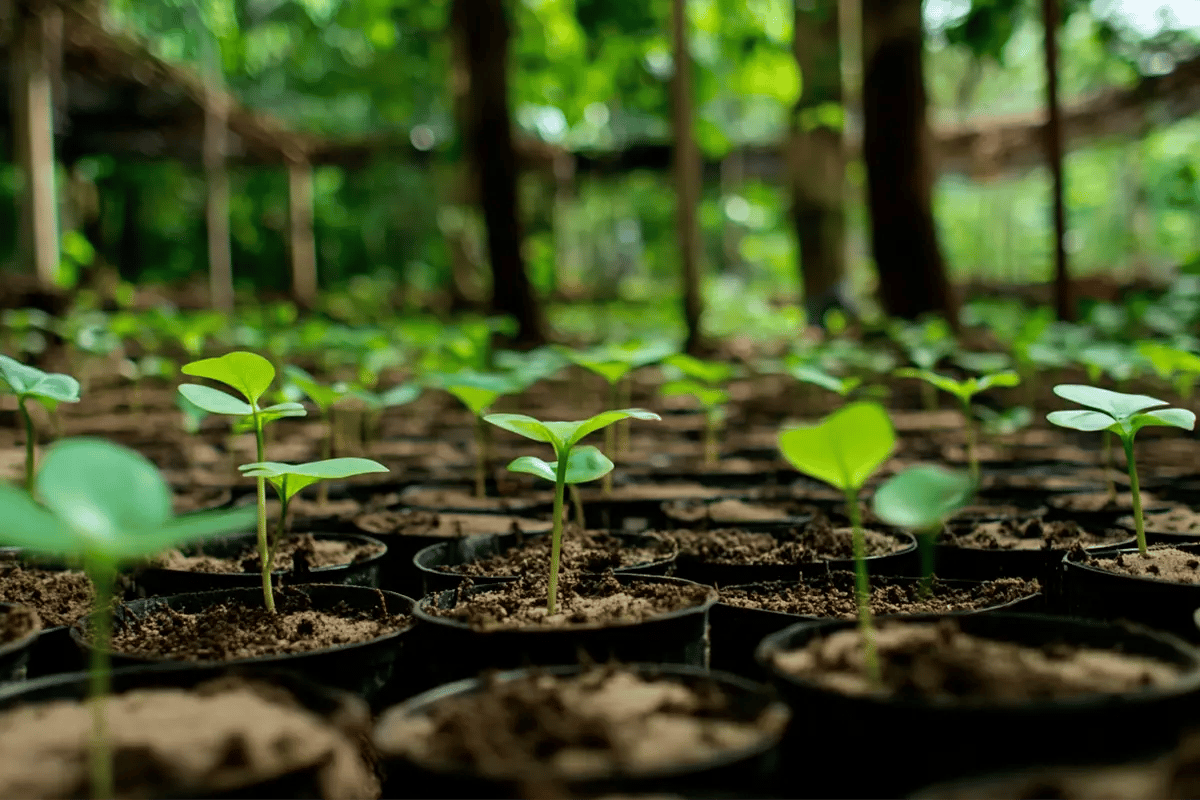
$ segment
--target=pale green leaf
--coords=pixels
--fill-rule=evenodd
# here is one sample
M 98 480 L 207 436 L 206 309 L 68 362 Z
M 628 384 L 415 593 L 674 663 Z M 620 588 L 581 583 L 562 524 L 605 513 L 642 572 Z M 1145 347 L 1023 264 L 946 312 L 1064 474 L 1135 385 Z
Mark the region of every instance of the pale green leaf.
M 870 476 L 890 455 L 895 443 L 895 433 L 885 410 L 879 404 L 868 401 L 860 401 L 848 405 L 830 415 L 816 425 L 799 427 L 780 433 L 779 449 L 792 466 L 801 472 L 826 482 L 841 490 L 860 490 Z
M 154 528 L 133 532 L 119 539 L 113 557 L 119 560 L 132 560 L 152 556 L 169 548 L 215 536 L 253 529 L 257 512 L 256 507 L 251 505 L 246 507 L 194 513 L 174 518 Z
M 938 527 L 945 520 L 968 503 L 975 489 L 974 483 L 968 474 L 933 465 L 920 465 L 906 470 L 890 478 L 876 490 L 872 499 L 874 514 L 886 523 L 911 530 L 924 531 Z
M 0 483 L 0 544 L 27 548 L 43 554 L 60 556 L 79 555 L 83 554 L 83 543 L 68 526 L 39 504 L 25 491 L 7 483 Z
M 269 360 L 256 354 L 243 351 L 235 351 L 219 357 L 199 360 L 183 365 L 180 371 L 189 376 L 206 378 L 226 384 L 239 391 L 251 404 L 255 404 L 269 388 L 275 376 L 275 370 Z
M 345 392 L 333 387 L 320 384 L 310 373 L 295 365 L 285 365 L 283 369 L 284 375 L 288 381 L 306 395 L 324 414 Z
M 597 480 L 610 472 L 614 467 L 613 462 L 594 446 L 575 447 L 568 458 L 564 484 L 576 484 Z M 508 466 L 509 471 L 531 474 L 553 483 L 557 481 L 558 461 L 548 462 L 536 457 L 526 456 L 514 460 Z
M 387 472 L 389 468 L 371 459 L 353 457 L 342 457 L 301 464 L 289 464 L 281 462 L 255 462 L 238 466 L 245 477 L 266 477 L 282 496 L 289 499 L 304 488 L 321 480 L 342 479 L 369 473 Z
M 59 373 L 46 373 L 41 370 L 21 363 L 7 356 L 0 355 L 0 378 L 14 394 L 37 398 L 50 407 L 45 401 L 62 402 L 80 402 L 80 386 L 77 380 L 67 375 Z
M 1078 409 L 1074 410 L 1061 410 L 1048 413 L 1046 417 L 1049 422 L 1058 426 L 1086 432 L 1102 431 L 1119 427 L 1119 422 L 1108 414 L 1098 411 Z
M 977 392 L 981 392 L 993 387 L 1014 387 L 1020 384 L 1020 377 L 1016 372 L 1010 371 L 1005 371 L 981 376 L 977 380 Z
M 552 483 L 557 482 L 556 471 L 557 462 L 547 462 L 543 459 L 531 456 L 523 456 L 514 460 L 507 466 L 507 470 L 512 472 L 530 474 L 544 479 Z
M 579 423 L 571 423 L 578 426 L 564 441 L 565 447 L 570 448 L 586 436 L 621 420 L 627 419 L 650 420 L 658 420 L 662 418 L 657 414 L 641 408 L 629 408 L 603 412 Z
M 491 414 L 484 417 L 485 421 L 496 426 L 532 440 L 551 444 L 557 452 L 563 443 L 544 423 L 528 415 L 516 414 Z
M 1053 387 L 1054 394 L 1070 401 L 1104 412 L 1117 420 L 1124 420 L 1136 413 L 1155 406 L 1167 405 L 1166 401 L 1143 395 L 1121 393 L 1093 386 L 1073 384 L 1061 384 Z
M 1134 431 L 1147 426 L 1161 426 L 1174 427 L 1189 430 L 1195 430 L 1196 416 L 1193 411 L 1177 408 L 1167 408 L 1148 411 L 1134 416 L 1133 421 Z
M 183 384 L 178 387 L 179 393 L 194 406 L 208 413 L 238 416 L 250 415 L 253 411 L 252 406 L 245 402 L 227 393 L 214 388 L 197 384 Z

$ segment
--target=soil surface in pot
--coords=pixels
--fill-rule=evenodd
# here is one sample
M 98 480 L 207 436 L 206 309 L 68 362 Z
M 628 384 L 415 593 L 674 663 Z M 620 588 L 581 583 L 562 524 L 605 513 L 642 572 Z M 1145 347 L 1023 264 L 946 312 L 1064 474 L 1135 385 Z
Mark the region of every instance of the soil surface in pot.
M 593 627 L 639 622 L 670 612 L 701 605 L 716 591 L 709 586 L 633 580 L 626 586 L 610 573 L 605 575 L 584 575 L 572 572 L 561 572 L 558 585 L 556 614 L 547 614 L 548 568 L 544 563 L 538 571 L 523 574 L 519 579 L 471 596 L 450 609 L 440 609 L 430 605 L 422 606 L 430 614 L 463 622 L 478 630 L 492 630 L 503 628 L 588 626 Z M 468 578 L 459 591 L 470 585 Z
M 1155 532 L 1187 534 L 1200 534 L 1200 512 L 1184 507 L 1180 507 L 1172 510 L 1144 515 L 1144 530 Z M 1118 523 L 1132 531 L 1135 525 L 1135 521 L 1132 515 L 1118 519 Z
M 1036 518 L 1017 519 L 975 523 L 965 530 L 950 529 L 943 532 L 938 543 L 967 548 L 990 550 L 1025 550 L 1068 549 L 1077 543 L 1084 547 L 1121 541 L 1129 538 L 1129 532 L 1122 530 L 1110 530 L 1094 533 L 1083 529 L 1074 521 L 1049 521 Z
M 1196 554 L 1185 552 L 1169 546 L 1149 547 L 1145 556 L 1136 553 L 1118 553 L 1112 557 L 1101 557 L 1085 556 L 1080 562 L 1103 570 L 1125 575 L 1177 583 L 1200 584 L 1200 559 Z
M 525 532 L 549 529 L 550 523 L 546 521 L 520 517 L 479 513 L 442 513 L 412 509 L 382 511 L 361 515 L 354 520 L 355 525 L 366 534 L 381 535 L 427 536 L 433 538 L 460 538 L 465 536 L 509 533 L 518 530 Z
M 749 501 L 737 498 L 725 498 L 710 502 L 699 500 L 675 500 L 665 503 L 663 510 L 668 518 L 682 522 L 710 521 L 719 524 L 746 522 L 784 522 L 801 514 L 812 511 L 812 507 L 801 503 L 784 501 Z
M 1132 494 L 1127 491 L 1117 493 L 1115 501 L 1105 490 L 1096 492 L 1069 492 L 1053 496 L 1048 499 L 1047 504 L 1059 510 L 1085 512 L 1132 510 Z M 1146 492 L 1140 492 L 1142 507 L 1148 507 L 1163 504 L 1158 498 Z
M 658 561 L 673 555 L 676 549 L 666 540 L 658 540 L 651 545 L 631 547 L 625 540 L 603 531 L 580 531 L 577 525 L 565 525 L 561 541 L 561 564 L 563 569 L 586 572 L 604 572 L 609 569 L 626 567 Z M 524 543 L 484 559 L 457 565 L 441 565 L 439 570 L 470 576 L 510 576 L 543 571 L 550 562 L 552 539 L 547 535 L 525 539 Z
M 91 582 L 83 572 L 34 569 L 13 565 L 0 565 L 0 601 L 24 605 L 34 610 L 46 628 L 70 625 L 91 611 L 93 599 L 93 590 Z
M 553 502 L 553 493 L 548 491 L 527 492 L 514 496 L 493 496 L 477 497 L 470 489 L 453 486 L 442 487 L 430 486 L 417 486 L 406 489 L 400 496 L 400 501 L 411 506 L 436 509 L 465 509 L 482 511 L 501 512 L 509 510 L 517 510 L 541 503 Z
M 378 796 L 379 782 L 363 759 L 354 731 L 331 726 L 299 705 L 285 690 L 273 685 L 223 677 L 190 690 L 157 688 L 136 690 L 110 698 L 104 707 L 114 755 L 118 797 L 192 796 L 201 797 L 270 780 L 289 773 L 316 768 L 323 798 L 369 798 Z M 93 723 L 88 703 L 61 700 L 28 705 L 0 714 L 0 796 L 52 798 L 88 797 L 88 744 Z
M 496 779 L 537 780 L 581 780 L 617 775 L 631 776 L 699 764 L 725 753 L 745 750 L 779 734 L 786 721 L 785 715 L 769 707 L 752 720 L 732 710 L 725 695 L 716 684 L 689 686 L 667 677 L 644 677 L 619 667 L 604 667 L 568 677 L 537 673 L 506 681 L 493 681 L 480 692 L 446 698 L 421 714 L 384 720 L 376 731 L 376 744 L 386 753 L 403 755 L 418 763 L 436 765 L 444 769 L 464 769 Z
M 39 629 L 41 625 L 39 618 L 33 609 L 23 606 L 17 606 L 10 609 L 0 609 L 0 645 L 19 640 Z
M 850 528 L 834 528 L 827 518 L 821 517 L 801 528 L 794 528 L 775 534 L 732 529 L 655 531 L 655 535 L 674 543 L 680 555 L 708 563 L 749 564 L 791 564 L 815 562 L 824 560 L 853 558 L 852 533 Z M 884 555 L 902 550 L 910 546 L 907 541 L 868 529 L 865 533 L 866 556 Z
M 871 581 L 871 611 L 875 615 L 952 612 L 977 609 L 1006 604 L 1037 593 L 1041 589 L 1037 581 L 1007 578 L 993 580 L 962 587 L 933 579 L 931 594 L 924 596 L 917 581 L 895 583 L 876 578 Z M 855 618 L 857 614 L 854 573 L 847 571 L 838 571 L 809 580 L 798 582 L 771 582 L 753 588 L 720 590 L 719 602 L 733 606 L 824 618 Z
M 224 661 L 262 656 L 301 653 L 341 645 L 368 641 L 411 625 L 413 620 L 409 615 L 385 615 L 380 608 L 370 613 L 352 610 L 340 604 L 326 611 L 312 608 L 310 600 L 303 592 L 276 592 L 276 613 L 271 614 L 262 606 L 249 607 L 236 602 L 220 603 L 197 613 L 182 613 L 163 606 L 139 620 L 131 619 L 126 626 L 115 622 L 111 649 L 122 654 L 196 661 Z
M 904 622 L 881 620 L 877 626 L 876 639 L 885 695 L 926 700 L 1013 703 L 1050 700 L 1099 693 L 1115 693 L 1172 685 L 1180 673 L 1176 666 L 1150 658 L 1106 650 L 1059 644 L 1037 647 L 973 636 L 962 632 L 952 618 L 935 622 Z M 789 674 L 845 694 L 863 695 L 879 693 L 866 673 L 862 638 L 857 628 L 849 628 L 816 639 L 801 649 L 774 654 L 775 667 Z
M 279 544 L 273 562 L 273 571 L 292 570 L 302 572 L 307 569 L 348 564 L 364 560 L 384 551 L 380 545 L 350 540 L 317 538 L 310 534 L 287 535 Z M 170 550 L 151 561 L 153 567 L 199 573 L 260 573 L 260 562 L 256 544 L 250 542 L 236 558 L 224 558 L 202 554 L 188 555 L 177 549 Z

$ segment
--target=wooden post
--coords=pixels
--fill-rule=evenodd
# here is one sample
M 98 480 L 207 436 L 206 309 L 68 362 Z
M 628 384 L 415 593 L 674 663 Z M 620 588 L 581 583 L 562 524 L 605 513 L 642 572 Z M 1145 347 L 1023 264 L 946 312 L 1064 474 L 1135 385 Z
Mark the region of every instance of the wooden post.
M 1075 309 L 1065 247 L 1066 219 L 1064 189 L 1062 115 L 1059 99 L 1058 74 L 1058 49 L 1057 34 L 1060 15 L 1059 0 L 1042 0 L 1042 10 L 1044 33 L 1044 53 L 1046 76 L 1046 99 L 1048 116 L 1045 132 L 1046 155 L 1052 178 L 1055 268 L 1054 291 L 1056 312 L 1059 320 L 1074 321 Z
M 288 159 L 289 216 L 289 236 L 292 277 L 292 293 L 294 301 L 302 308 L 311 309 L 315 306 L 318 290 L 317 260 L 314 233 L 314 196 L 312 166 L 306 159 Z
M 700 239 L 697 221 L 697 207 L 700 195 L 701 164 L 693 133 L 693 113 L 690 51 L 687 38 L 686 0 L 672 0 L 671 32 L 674 69 L 671 85 L 671 105 L 674 140 L 674 166 L 677 200 L 676 222 L 677 238 L 682 264 L 682 282 L 684 315 L 687 331 L 685 351 L 695 354 L 700 346 L 702 304 L 700 288 Z
M 61 12 L 54 9 L 39 12 L 17 3 L 12 44 L 10 49 L 15 160 L 25 177 L 19 201 L 20 227 L 18 257 L 20 263 L 29 265 L 43 287 L 53 287 L 60 261 L 59 244 L 58 209 L 56 199 L 52 88 L 54 68 L 51 59 L 61 32 Z

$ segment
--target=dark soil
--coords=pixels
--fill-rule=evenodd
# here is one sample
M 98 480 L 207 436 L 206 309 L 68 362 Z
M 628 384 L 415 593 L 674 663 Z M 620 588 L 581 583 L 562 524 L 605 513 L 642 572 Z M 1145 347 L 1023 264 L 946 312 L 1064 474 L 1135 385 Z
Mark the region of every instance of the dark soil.
M 90 612 L 93 601 L 93 590 L 91 582 L 83 572 L 34 569 L 13 565 L 0 565 L 0 602 L 16 603 L 33 609 L 47 628 L 72 624 Z
M 1060 644 L 1040 648 L 981 638 L 963 633 L 952 619 L 926 624 L 883 620 L 878 624 L 876 638 L 885 694 L 932 701 L 965 701 L 1003 704 L 1053 700 L 1091 694 L 1114 693 L 1171 685 L 1180 673 L 1174 665 L 1141 656 Z M 815 640 L 802 649 L 775 654 L 775 665 L 784 672 L 846 694 L 872 694 L 878 692 L 866 674 L 861 634 L 852 627 Z
M 12 608 L 0 608 L 0 645 L 19 640 L 40 629 L 42 625 L 37 614 L 33 609 L 23 606 L 16 606 Z
M 749 564 L 789 564 L 810 563 L 824 560 L 853 558 L 851 528 L 835 528 L 823 515 L 804 527 L 786 529 L 778 533 L 764 533 L 733 529 L 718 529 L 705 531 L 683 530 L 654 532 L 659 536 L 676 544 L 681 558 L 686 557 L 706 563 Z M 866 552 L 868 556 L 884 555 L 902 550 L 910 546 L 907 541 L 868 529 L 865 533 Z
M 925 597 L 916 581 L 895 582 L 879 577 L 871 579 L 871 611 L 876 615 L 954 612 L 998 606 L 1033 595 L 1041 590 L 1037 581 L 1014 578 L 998 579 L 962 587 L 934 579 L 931 594 Z M 839 571 L 801 582 L 775 582 L 760 584 L 752 588 L 721 590 L 719 602 L 736 607 L 759 609 L 822 618 L 854 618 L 857 614 L 854 573 L 846 571 Z
M 331 725 L 303 708 L 284 690 L 276 686 L 227 678 L 200 685 L 194 689 L 142 689 L 111 698 L 104 707 L 114 754 L 117 797 L 206 797 L 253 785 L 290 773 L 313 770 L 318 796 L 326 798 L 371 798 L 379 796 L 379 782 L 363 757 L 358 741 L 370 724 L 364 709 L 354 715 L 347 705 Z M 72 798 L 89 796 L 88 747 L 92 725 L 92 712 L 86 703 L 63 700 L 23 706 L 0 716 L 0 797 Z
M 315 538 L 312 534 L 289 535 L 278 544 L 273 563 L 273 571 L 293 570 L 300 572 L 310 569 L 355 563 L 384 552 L 381 546 L 352 540 Z M 255 544 L 248 544 L 237 557 L 225 558 L 207 555 L 188 555 L 177 549 L 172 549 L 155 558 L 151 565 L 159 568 L 201 573 L 260 573 L 260 561 Z
M 1017 518 L 991 522 L 976 523 L 967 530 L 955 530 L 956 525 L 943 532 L 940 542 L 959 547 L 989 550 L 1065 550 L 1077 544 L 1085 547 L 1102 544 L 1109 544 L 1129 538 L 1129 532 L 1122 530 L 1107 530 L 1097 533 L 1084 530 L 1074 521 L 1049 521 L 1037 518 Z
M 597 573 L 612 569 L 647 564 L 674 556 L 675 548 L 666 540 L 656 540 L 654 544 L 646 546 L 631 546 L 623 539 L 602 531 L 580 531 L 576 525 L 564 526 L 561 542 L 561 569 Z M 462 575 L 498 577 L 535 573 L 546 569 L 550 559 L 552 541 L 549 535 L 525 538 L 524 543 L 487 558 L 458 565 L 443 565 L 440 570 Z
M 701 605 L 716 595 L 715 590 L 707 586 L 666 582 L 636 581 L 624 585 L 611 574 L 600 576 L 566 572 L 560 575 L 557 593 L 557 606 L 555 615 L 547 615 L 548 576 L 546 567 L 536 572 L 526 573 L 516 580 L 459 601 L 453 609 L 439 609 L 429 605 L 424 607 L 430 614 L 463 622 L 478 630 L 503 628 L 584 626 L 597 627 L 635 623 L 669 612 Z M 459 589 L 460 593 L 470 585 L 469 578 Z
M 1129 491 L 1117 493 L 1115 503 L 1106 491 L 1097 492 L 1068 492 L 1050 497 L 1046 503 L 1059 510 L 1084 512 L 1132 510 L 1132 497 Z M 1140 492 L 1141 502 L 1144 508 L 1162 504 L 1158 498 L 1145 492 Z
M 550 523 L 541 520 L 503 515 L 476 513 L 444 513 L 411 509 L 381 511 L 358 516 L 353 522 L 363 532 L 373 535 L 427 536 L 433 538 L 455 538 L 472 535 L 497 534 L 513 532 L 515 528 L 525 532 L 549 529 Z
M 786 716 L 770 706 L 755 718 L 734 709 L 717 684 L 690 686 L 669 678 L 644 677 L 619 667 L 604 667 L 573 676 L 535 674 L 509 681 L 490 683 L 484 691 L 443 699 L 421 715 L 385 717 L 376 729 L 376 744 L 388 755 L 402 755 L 418 763 L 436 765 L 439 769 L 467 771 L 494 779 L 525 781 L 583 780 L 618 775 L 634 776 L 703 762 L 724 753 L 744 751 L 780 734 Z
M 352 610 L 342 605 L 323 611 L 313 609 L 306 594 L 276 591 L 276 613 L 271 614 L 262 606 L 250 607 L 234 602 L 218 604 L 196 614 L 182 613 L 166 608 L 158 609 L 140 620 L 131 620 L 127 625 L 115 624 L 111 649 L 122 654 L 195 661 L 224 661 L 262 656 L 301 653 L 341 645 L 368 641 L 412 625 L 412 618 L 407 615 L 387 615 L 379 611 L 368 613 Z
M 1185 552 L 1169 546 L 1148 547 L 1147 555 L 1143 556 L 1137 553 L 1119 553 L 1114 557 L 1097 557 L 1085 556 L 1082 561 L 1091 566 L 1104 570 L 1126 575 L 1163 581 L 1191 584 L 1200 584 L 1200 558 L 1195 554 Z

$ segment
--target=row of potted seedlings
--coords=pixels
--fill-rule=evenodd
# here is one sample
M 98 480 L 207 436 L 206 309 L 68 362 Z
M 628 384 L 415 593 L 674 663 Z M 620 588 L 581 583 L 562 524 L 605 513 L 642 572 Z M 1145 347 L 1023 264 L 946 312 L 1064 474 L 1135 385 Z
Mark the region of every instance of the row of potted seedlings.
M 860 494 L 896 447 L 889 415 L 874 401 L 851 402 L 818 423 L 780 433 L 779 450 L 794 470 L 829 487 L 824 494 L 791 487 L 766 499 L 731 490 L 688 519 L 670 494 L 618 500 L 571 490 L 611 475 L 613 461 L 582 438 L 626 420 L 659 419 L 641 408 L 609 411 L 579 422 L 544 422 L 523 414 L 475 414 L 483 423 L 550 446 L 555 460 L 522 455 L 508 469 L 551 483 L 549 532 L 533 517 L 491 537 L 474 537 L 415 506 L 359 518 L 378 537 L 362 537 L 349 565 L 324 565 L 316 536 L 287 536 L 288 504 L 307 485 L 386 469 L 367 459 L 339 458 L 297 465 L 265 461 L 264 424 L 304 410 L 297 404 L 259 405 L 275 375 L 269 362 L 245 352 L 187 364 L 184 373 L 226 384 L 242 398 L 194 383 L 179 390 L 208 412 L 238 417 L 255 434 L 257 460 L 241 469 L 256 482 L 255 505 L 172 518 L 168 488 L 148 460 L 106 441 L 64 440 L 50 449 L 27 491 L 5 486 L 2 541 L 85 566 L 95 611 L 68 628 L 78 651 L 90 654 L 90 680 L 68 675 L 15 684 L 0 697 L 1 705 L 89 696 L 88 714 L 67 711 L 89 752 L 67 776 L 16 775 L 0 783 L 0 794 L 202 794 L 477 796 L 657 791 L 713 796 L 894 794 L 945 778 L 1031 764 L 1102 760 L 1168 751 L 1185 725 L 1200 683 L 1200 662 L 1192 648 L 1168 636 L 1060 616 L 1138 616 L 1125 588 L 1088 590 L 1078 574 L 1144 573 L 1178 560 L 1177 547 L 1155 546 L 1145 533 L 1133 448 L 1133 434 L 1146 425 L 1193 428 L 1195 416 L 1157 400 L 1079 386 L 1058 386 L 1057 394 L 1089 408 L 1050 416 L 1052 422 L 1079 430 L 1111 432 L 1126 446 L 1136 548 L 1078 546 L 1092 539 L 1044 515 L 980 533 L 987 520 L 960 534 L 946 520 L 978 507 L 979 475 L 918 466 L 893 474 L 864 509 Z M 221 684 L 212 664 L 274 666 L 305 677 L 267 677 L 288 690 L 285 705 L 317 712 L 326 722 L 320 738 L 286 727 L 267 732 L 214 725 L 203 737 L 216 753 L 186 775 L 162 767 L 172 760 L 119 726 L 147 731 L 146 707 L 185 686 L 189 700 L 233 703 L 276 699 L 255 673 Z M 1164 612 L 1190 615 L 1195 601 L 1161 598 L 1144 623 L 1194 632 Z M 373 734 L 385 782 L 355 759 L 370 709 L 378 714 Z M 15 392 L 35 395 L 48 376 L 4 363 L 4 379 Z M 869 751 L 862 732 L 879 722 L 879 731 L 921 731 Z M 40 640 L 12 610 L 12 654 Z M 152 700 L 103 700 L 111 683 L 153 694 Z M 0 737 L 33 742 L 19 718 L 0 724 Z M 189 548 L 198 539 L 249 528 L 255 533 Z M 124 581 L 145 599 L 109 602 Z M 266 483 L 280 497 L 277 520 L 267 514 Z M 41 728 L 41 706 L 24 706 L 25 724 Z M 653 533 L 628 533 L 638 522 L 674 523 Z M 590 528 L 597 506 L 615 531 Z M 1138 723 L 1146 735 L 1132 745 L 1122 730 Z M 411 541 L 448 540 L 412 553 Z M 751 680 L 769 680 L 778 696 Z M 125 563 L 156 558 L 130 571 Z

